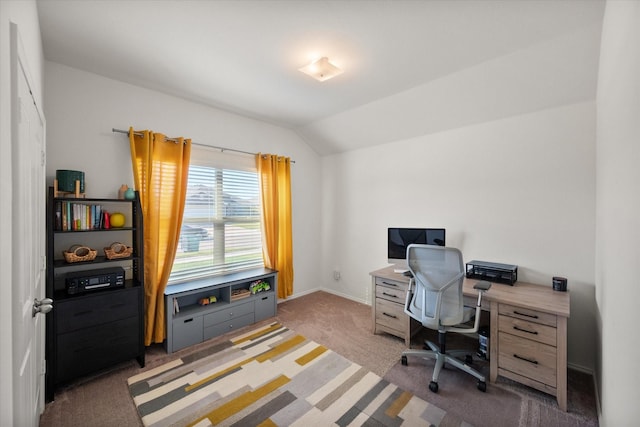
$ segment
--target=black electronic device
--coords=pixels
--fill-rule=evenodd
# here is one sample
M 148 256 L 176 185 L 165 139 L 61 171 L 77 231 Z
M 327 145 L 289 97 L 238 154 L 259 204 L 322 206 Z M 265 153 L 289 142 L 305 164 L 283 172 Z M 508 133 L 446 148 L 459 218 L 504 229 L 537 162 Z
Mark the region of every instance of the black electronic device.
M 389 227 L 388 232 L 387 246 L 388 252 L 388 262 L 395 265 L 400 269 L 407 269 L 406 258 L 406 253 L 407 249 L 410 244 L 427 244 L 439 246 L 445 246 L 446 229 L 442 228 L 393 228 Z
M 556 291 L 566 292 L 567 290 L 567 279 L 563 277 L 555 276 L 552 278 L 552 282 L 553 290 Z
M 479 261 L 475 260 L 466 263 L 466 277 L 484 280 L 492 282 L 501 283 L 512 285 L 517 281 L 517 271 L 518 267 L 515 265 L 504 264 L 491 262 Z
M 66 290 L 68 294 L 78 294 L 110 288 L 124 287 L 125 273 L 123 267 L 111 267 L 109 268 L 88 270 L 68 273 L 65 278 Z

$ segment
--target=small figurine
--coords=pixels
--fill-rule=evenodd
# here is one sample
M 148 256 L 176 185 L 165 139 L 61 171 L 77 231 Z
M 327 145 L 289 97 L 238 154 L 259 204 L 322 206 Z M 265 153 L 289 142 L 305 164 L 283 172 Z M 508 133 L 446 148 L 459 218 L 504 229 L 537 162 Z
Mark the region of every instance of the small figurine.
M 126 184 L 122 184 L 118 191 L 118 199 L 123 200 L 125 199 L 125 193 L 128 189 L 128 187 Z
M 135 190 L 134 192 L 133 188 L 129 188 L 125 191 L 124 196 L 124 198 L 127 200 L 134 200 L 135 198 Z
M 215 296 L 208 296 L 210 297 L 206 297 L 202 298 L 198 301 L 199 305 L 203 306 L 215 303 L 217 302 L 217 297 Z
M 250 290 L 252 294 L 256 294 L 257 292 L 266 291 L 270 290 L 270 286 L 268 282 L 264 282 L 264 281 L 259 280 L 254 282 L 250 284 Z

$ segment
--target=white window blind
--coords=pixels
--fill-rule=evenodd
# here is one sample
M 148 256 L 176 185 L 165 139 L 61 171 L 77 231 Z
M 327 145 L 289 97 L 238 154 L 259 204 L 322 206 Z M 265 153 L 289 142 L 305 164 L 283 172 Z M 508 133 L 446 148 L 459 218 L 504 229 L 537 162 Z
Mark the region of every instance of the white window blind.
M 169 280 L 169 285 L 194 279 L 243 269 L 263 266 L 260 218 L 260 198 L 257 172 L 252 157 L 234 155 L 200 147 L 193 147 L 189 172 L 185 208 L 178 249 Z

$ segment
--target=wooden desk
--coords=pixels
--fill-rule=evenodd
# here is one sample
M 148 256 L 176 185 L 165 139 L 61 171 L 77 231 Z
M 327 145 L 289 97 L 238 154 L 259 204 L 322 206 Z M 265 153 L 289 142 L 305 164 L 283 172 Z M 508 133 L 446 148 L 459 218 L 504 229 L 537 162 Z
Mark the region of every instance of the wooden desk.
M 549 286 L 539 285 L 522 282 L 517 282 L 512 286 L 494 283 L 489 291 L 484 294 L 482 308 L 490 312 L 490 381 L 494 383 L 499 375 L 516 381 L 555 396 L 561 409 L 567 411 L 567 322 L 570 312 L 570 292 L 556 292 Z M 404 305 L 409 278 L 393 271 L 393 265 L 370 273 L 372 277 L 372 311 L 373 333 L 384 332 L 404 338 L 408 347 L 411 339 L 421 325 L 404 313 Z M 466 303 L 475 306 L 478 292 L 472 288 L 478 280 L 465 278 L 463 287 Z

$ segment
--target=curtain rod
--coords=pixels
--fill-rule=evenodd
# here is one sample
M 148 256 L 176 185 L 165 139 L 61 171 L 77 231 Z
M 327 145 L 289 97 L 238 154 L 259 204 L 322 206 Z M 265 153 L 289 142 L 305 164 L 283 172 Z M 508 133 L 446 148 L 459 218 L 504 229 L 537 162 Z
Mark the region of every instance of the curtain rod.
M 234 149 L 216 146 L 201 144 L 196 143 L 192 142 L 192 145 L 202 146 L 203 147 L 207 147 L 220 150 L 221 152 L 228 151 L 240 153 L 254 156 L 259 153 L 256 153 Z M 112 132 L 117 133 L 121 133 L 129 135 L 129 131 L 120 129 L 112 128 Z M 176 143 L 179 141 L 174 138 L 166 138 L 167 141 L 171 141 Z M 133 132 L 137 135 L 143 136 L 143 133 L 141 132 Z M 295 163 L 294 159 L 289 161 L 292 163 Z

